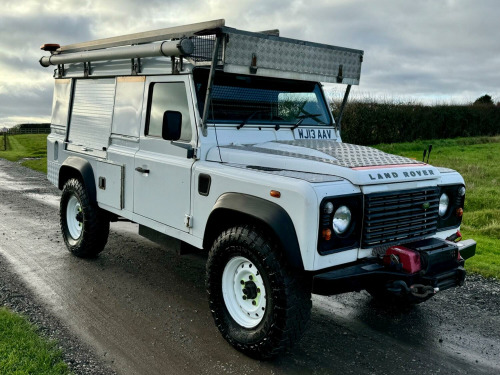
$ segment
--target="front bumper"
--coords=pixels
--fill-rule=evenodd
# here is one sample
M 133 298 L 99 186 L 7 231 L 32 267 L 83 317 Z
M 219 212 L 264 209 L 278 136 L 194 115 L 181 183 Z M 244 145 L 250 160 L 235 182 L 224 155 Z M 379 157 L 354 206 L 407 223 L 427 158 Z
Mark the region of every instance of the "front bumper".
M 390 292 L 396 295 L 410 293 L 418 297 L 424 297 L 431 293 L 463 285 L 466 274 L 464 267 L 464 261 L 475 254 L 476 244 L 475 240 L 466 240 L 455 244 L 442 240 L 429 240 L 431 248 L 425 250 L 427 256 L 434 253 L 435 257 L 428 257 L 436 264 L 428 264 L 427 269 L 411 274 L 384 265 L 379 258 L 371 258 L 356 264 L 339 268 L 313 276 L 312 293 L 322 295 L 330 295 L 363 290 L 378 285 L 383 285 Z M 456 247 L 460 254 L 460 260 L 456 259 L 443 264 L 442 257 L 438 248 L 439 244 L 452 248 Z M 410 248 L 420 246 L 420 242 L 404 245 Z

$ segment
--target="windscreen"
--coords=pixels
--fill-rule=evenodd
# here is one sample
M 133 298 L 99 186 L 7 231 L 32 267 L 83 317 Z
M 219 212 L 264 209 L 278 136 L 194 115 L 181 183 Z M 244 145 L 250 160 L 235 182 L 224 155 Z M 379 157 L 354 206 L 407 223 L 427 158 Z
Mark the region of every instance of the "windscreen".
M 320 88 L 318 84 L 313 82 L 296 81 L 279 79 L 272 79 L 264 77 L 230 74 L 217 71 L 215 75 L 211 101 L 208 113 L 208 122 L 223 122 L 235 124 L 259 124 L 282 125 L 310 125 L 323 126 L 331 124 L 331 119 Z M 200 114 L 202 115 L 208 81 L 208 69 L 195 69 L 194 77 Z

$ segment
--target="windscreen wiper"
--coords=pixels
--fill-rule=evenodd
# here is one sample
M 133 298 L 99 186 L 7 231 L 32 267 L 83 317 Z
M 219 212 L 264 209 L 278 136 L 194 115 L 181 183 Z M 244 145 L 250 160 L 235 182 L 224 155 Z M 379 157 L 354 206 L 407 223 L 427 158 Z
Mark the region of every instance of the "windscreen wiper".
M 305 113 L 296 117 L 300 118 L 299 119 L 291 128 L 291 130 L 293 130 L 299 126 L 306 118 L 311 118 L 318 122 L 318 123 L 322 122 L 324 125 L 324 122 L 320 120 L 318 120 L 315 118 L 322 115 L 320 114 L 315 114 Z
M 268 111 L 261 110 L 257 110 L 252 113 L 237 126 L 238 131 L 240 129 L 249 121 L 257 114 L 262 112 L 266 112 Z

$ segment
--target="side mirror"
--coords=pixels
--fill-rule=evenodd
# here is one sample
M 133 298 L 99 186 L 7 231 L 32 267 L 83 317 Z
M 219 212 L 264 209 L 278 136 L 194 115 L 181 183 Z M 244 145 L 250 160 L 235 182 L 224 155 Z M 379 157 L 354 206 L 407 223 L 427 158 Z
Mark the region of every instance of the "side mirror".
M 179 140 L 181 135 L 182 121 L 182 114 L 178 111 L 165 111 L 163 116 L 162 133 L 162 138 L 166 140 L 175 141 Z

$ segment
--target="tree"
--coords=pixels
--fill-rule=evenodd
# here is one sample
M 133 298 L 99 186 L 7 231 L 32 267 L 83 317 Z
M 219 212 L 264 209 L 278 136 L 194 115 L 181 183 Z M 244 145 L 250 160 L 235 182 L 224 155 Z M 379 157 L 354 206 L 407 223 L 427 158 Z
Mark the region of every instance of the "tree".
M 494 105 L 492 98 L 490 95 L 485 94 L 474 101 L 473 105 Z

